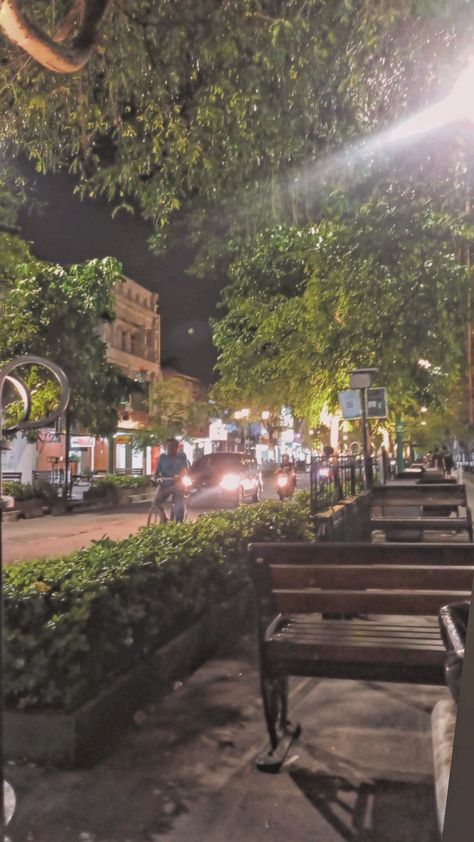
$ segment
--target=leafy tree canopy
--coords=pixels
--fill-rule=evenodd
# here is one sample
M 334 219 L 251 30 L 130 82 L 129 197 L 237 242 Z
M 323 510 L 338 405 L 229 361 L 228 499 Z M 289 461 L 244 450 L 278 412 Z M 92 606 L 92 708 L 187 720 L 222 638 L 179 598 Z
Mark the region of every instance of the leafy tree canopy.
M 68 168 L 79 178 L 80 190 L 90 196 L 105 195 L 117 211 L 137 209 L 155 226 L 154 245 L 159 248 L 171 218 L 184 219 L 199 243 L 212 252 L 215 236 L 229 231 L 251 237 L 271 220 L 299 224 L 319 219 L 328 195 L 321 159 L 327 154 L 383 127 L 448 90 L 472 43 L 473 23 L 470 6 L 461 0 L 284 0 L 137 0 L 132 4 L 114 0 L 102 29 L 100 45 L 81 73 L 63 77 L 43 69 L 6 40 L 2 45 L 0 143 L 5 160 L 25 153 L 41 172 Z M 54 33 L 72 4 L 64 0 L 49 4 L 36 0 L 29 5 L 34 19 Z
M 474 232 L 462 218 L 436 212 L 430 202 L 412 195 L 409 202 L 403 191 L 377 194 L 359 205 L 317 225 L 269 228 L 230 267 L 231 282 L 223 293 L 224 316 L 214 324 L 214 341 L 218 350 L 219 392 L 231 399 L 255 401 L 270 392 L 280 405 L 287 404 L 312 426 L 319 424 L 319 414 L 324 402 L 335 408 L 338 390 L 348 386 L 348 374 L 354 367 L 379 367 L 381 384 L 389 386 L 392 405 L 409 412 L 423 404 L 439 408 L 463 373 L 464 306 L 468 273 L 459 258 L 459 242 L 473 239 Z

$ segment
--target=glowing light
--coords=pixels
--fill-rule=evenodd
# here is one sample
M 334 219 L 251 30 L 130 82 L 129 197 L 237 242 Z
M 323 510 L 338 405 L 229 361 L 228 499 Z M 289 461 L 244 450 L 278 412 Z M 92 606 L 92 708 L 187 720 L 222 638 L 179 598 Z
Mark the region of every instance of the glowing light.
M 428 408 L 426 406 L 422 406 L 420 409 L 421 414 L 422 413 L 424 413 L 428 412 Z
M 426 133 L 445 126 L 450 123 L 468 121 L 474 124 L 474 100 L 473 96 L 474 84 L 474 58 L 471 58 L 467 65 L 458 78 L 450 94 L 437 103 L 399 125 L 388 134 L 388 141 L 399 141 L 420 134 Z
M 268 420 L 270 416 L 270 412 L 266 410 L 264 410 L 263 412 L 262 410 L 261 416 L 262 420 L 266 421 L 267 420 Z
M 231 474 L 226 474 L 221 480 L 219 484 L 221 488 L 227 491 L 236 491 L 239 485 L 240 480 L 238 476 Z

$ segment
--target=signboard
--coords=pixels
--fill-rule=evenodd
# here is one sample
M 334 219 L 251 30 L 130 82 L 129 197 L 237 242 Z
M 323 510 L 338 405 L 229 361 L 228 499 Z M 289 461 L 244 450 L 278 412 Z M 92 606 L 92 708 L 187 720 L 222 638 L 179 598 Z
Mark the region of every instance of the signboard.
M 210 440 L 215 441 L 227 441 L 228 433 L 227 427 L 225 423 L 220 419 L 216 419 L 210 422 L 208 436 Z
M 367 419 L 383 419 L 388 417 L 388 412 L 387 389 L 384 387 L 372 387 L 367 390 Z M 360 391 L 352 389 L 339 392 L 338 396 L 344 420 L 357 420 L 361 418 L 361 404 Z
M 360 393 L 354 389 L 349 390 L 345 390 L 338 393 L 338 397 L 342 412 L 343 418 L 347 420 L 353 420 L 360 419 L 361 413 Z
M 95 436 L 71 436 L 70 445 L 71 449 L 82 448 L 91 448 L 95 446 Z
M 388 411 L 387 390 L 384 386 L 379 388 L 369 388 L 367 394 L 367 419 L 383 419 L 388 417 Z

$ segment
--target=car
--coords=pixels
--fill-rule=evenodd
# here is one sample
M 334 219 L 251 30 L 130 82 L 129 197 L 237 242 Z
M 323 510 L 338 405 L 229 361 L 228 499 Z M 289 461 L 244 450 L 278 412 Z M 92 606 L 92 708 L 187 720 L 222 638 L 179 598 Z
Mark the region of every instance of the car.
M 191 481 L 189 500 L 190 504 L 202 505 L 211 504 L 218 500 L 221 504 L 238 506 L 246 500 L 257 502 L 262 498 L 263 483 L 261 471 L 256 459 L 250 454 L 238 452 L 219 452 L 202 456 L 193 464 L 189 472 L 189 477 Z

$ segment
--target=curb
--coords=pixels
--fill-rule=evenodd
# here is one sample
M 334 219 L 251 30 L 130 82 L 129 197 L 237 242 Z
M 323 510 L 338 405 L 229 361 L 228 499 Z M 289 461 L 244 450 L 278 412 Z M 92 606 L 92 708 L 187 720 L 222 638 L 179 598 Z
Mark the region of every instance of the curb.
M 4 759 L 19 762 L 32 762 L 42 765 L 52 765 L 70 769 L 90 765 L 102 756 L 106 750 L 119 739 L 124 729 L 130 725 L 138 708 L 152 696 L 163 695 L 176 680 L 187 676 L 213 654 L 221 643 L 227 643 L 238 637 L 250 612 L 251 601 L 251 588 L 246 586 L 227 602 L 213 607 L 194 624 L 163 646 L 132 670 L 110 682 L 106 689 L 71 712 L 30 712 L 6 709 L 3 714 Z

